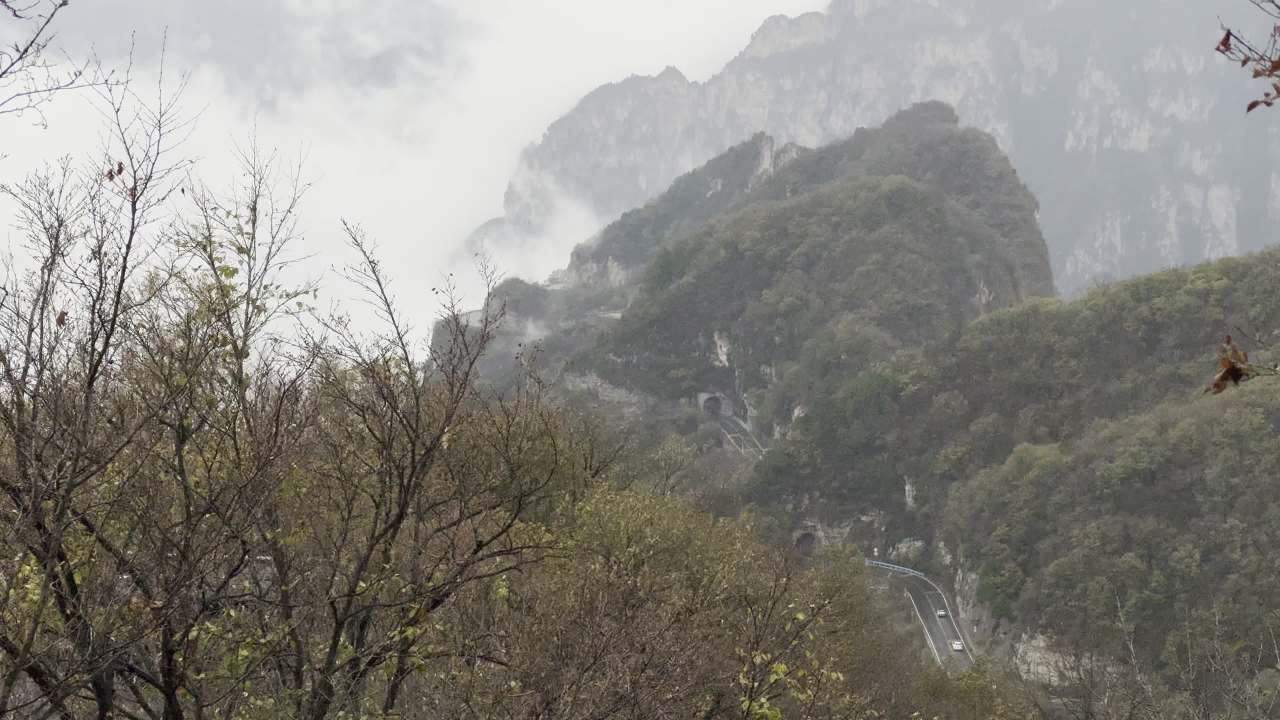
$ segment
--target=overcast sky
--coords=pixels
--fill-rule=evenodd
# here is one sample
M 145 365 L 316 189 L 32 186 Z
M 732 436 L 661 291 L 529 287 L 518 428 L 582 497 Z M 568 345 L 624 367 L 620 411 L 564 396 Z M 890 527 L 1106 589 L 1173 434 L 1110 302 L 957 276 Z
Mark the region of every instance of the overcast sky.
M 502 193 L 521 147 L 537 140 L 546 126 L 597 85 L 635 74 L 654 74 L 673 64 L 695 81 L 709 77 L 738 52 L 765 17 L 825 8 L 826 0 L 221 0 L 75 0 L 62 16 L 57 43 L 78 56 L 92 46 L 108 63 L 122 63 L 133 42 L 135 64 L 144 74 L 158 65 L 161 38 L 167 30 L 167 73 L 190 72 L 185 104 L 200 120 L 187 151 L 201 158 L 201 176 L 214 186 L 231 180 L 230 149 L 256 126 L 260 143 L 306 159 L 307 176 L 315 183 L 304 206 L 309 251 L 324 256 L 311 265 L 317 273 L 340 260 L 339 217 L 355 220 L 376 236 L 407 306 L 424 311 L 452 248 L 479 223 L 501 213 Z M 95 147 L 99 120 L 82 99 L 63 96 L 48 108 L 48 129 L 35 128 L 29 120 L 0 119 L 0 178 L 10 181 L 38 163 L 66 153 L 87 153 Z M 5 245 L 17 240 L 11 227 L 2 228 Z

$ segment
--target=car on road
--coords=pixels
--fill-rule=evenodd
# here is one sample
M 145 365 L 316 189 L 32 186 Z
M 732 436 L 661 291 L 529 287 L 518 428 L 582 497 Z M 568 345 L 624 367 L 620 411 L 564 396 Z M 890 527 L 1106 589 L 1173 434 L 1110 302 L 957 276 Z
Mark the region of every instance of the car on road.
M 951 647 L 953 651 L 959 652 L 964 650 L 964 645 L 962 641 L 958 640 L 951 641 Z
M 948 617 L 947 616 L 947 611 L 944 609 L 940 609 L 936 611 L 936 616 L 940 618 Z

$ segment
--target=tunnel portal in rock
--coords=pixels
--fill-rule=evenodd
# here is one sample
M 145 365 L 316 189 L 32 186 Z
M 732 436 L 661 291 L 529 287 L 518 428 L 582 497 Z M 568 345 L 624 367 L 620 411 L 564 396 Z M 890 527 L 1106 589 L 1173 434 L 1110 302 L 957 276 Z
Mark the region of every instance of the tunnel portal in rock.
M 722 396 L 718 395 L 708 395 L 702 401 L 702 409 L 708 415 L 715 417 L 719 417 L 723 414 L 724 408 L 724 400 Z
M 794 544 L 795 551 L 804 556 L 808 556 L 813 553 L 818 543 L 817 536 L 812 532 L 801 532 L 795 539 Z

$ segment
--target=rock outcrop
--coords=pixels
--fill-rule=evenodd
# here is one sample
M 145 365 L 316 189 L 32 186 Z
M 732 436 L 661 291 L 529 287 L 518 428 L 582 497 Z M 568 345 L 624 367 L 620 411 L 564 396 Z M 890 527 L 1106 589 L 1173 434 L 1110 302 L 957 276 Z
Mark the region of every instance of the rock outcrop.
M 690 82 L 673 67 L 654 77 L 635 77 L 597 89 L 550 127 L 540 142 L 524 151 L 505 198 L 505 216 L 475 236 L 499 246 L 535 236 L 568 197 L 608 219 L 657 197 L 674 179 L 761 131 L 781 145 L 793 143 L 814 147 L 848 136 L 858 127 L 873 126 L 913 102 L 938 98 L 955 106 L 963 122 L 993 134 L 1041 201 L 1043 226 L 1059 288 L 1070 294 L 1098 281 L 1255 249 L 1271 239 L 1265 230 L 1280 219 L 1280 173 L 1271 170 L 1280 151 L 1280 135 L 1248 141 L 1242 105 L 1249 96 L 1248 80 L 1211 53 L 1216 8 L 1185 4 L 1174 7 L 1151 0 L 1063 3 L 1056 0 L 961 0 L 942 5 L 926 0 L 836 0 L 827 12 L 767 19 L 748 45 L 722 72 L 703 83 Z

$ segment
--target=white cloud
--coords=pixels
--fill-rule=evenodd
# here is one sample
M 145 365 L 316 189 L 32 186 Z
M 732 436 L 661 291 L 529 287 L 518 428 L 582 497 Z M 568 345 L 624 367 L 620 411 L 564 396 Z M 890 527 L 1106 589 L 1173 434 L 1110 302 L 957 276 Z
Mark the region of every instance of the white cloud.
M 501 213 L 502 193 L 520 150 L 593 87 L 634 74 L 654 74 L 673 64 L 692 79 L 706 79 L 733 56 L 768 15 L 821 9 L 825 0 L 411 0 L 301 2 L 297 0 L 207 2 L 126 0 L 108 4 L 73 3 L 67 15 L 85 14 L 60 37 L 65 44 L 93 40 L 108 58 L 116 56 L 131 27 L 138 29 L 136 55 L 144 72 L 156 56 L 161 27 L 169 26 L 169 71 L 192 71 L 186 102 L 202 115 L 188 150 L 201 157 L 201 172 L 212 185 L 230 179 L 232 143 L 242 142 L 255 124 L 260 142 L 287 155 L 304 153 L 313 187 L 304 209 L 311 272 L 319 272 L 343 258 L 338 218 L 359 221 L 378 242 L 407 308 L 426 319 L 433 305 L 428 289 L 437 284 L 457 244 L 482 221 Z M 0 178 L 9 179 L 43 159 L 93 149 L 100 121 L 80 99 L 63 97 L 49 109 L 50 129 L 41 131 L 20 120 L 4 119 Z M 562 265 L 568 258 L 539 258 L 537 271 Z

